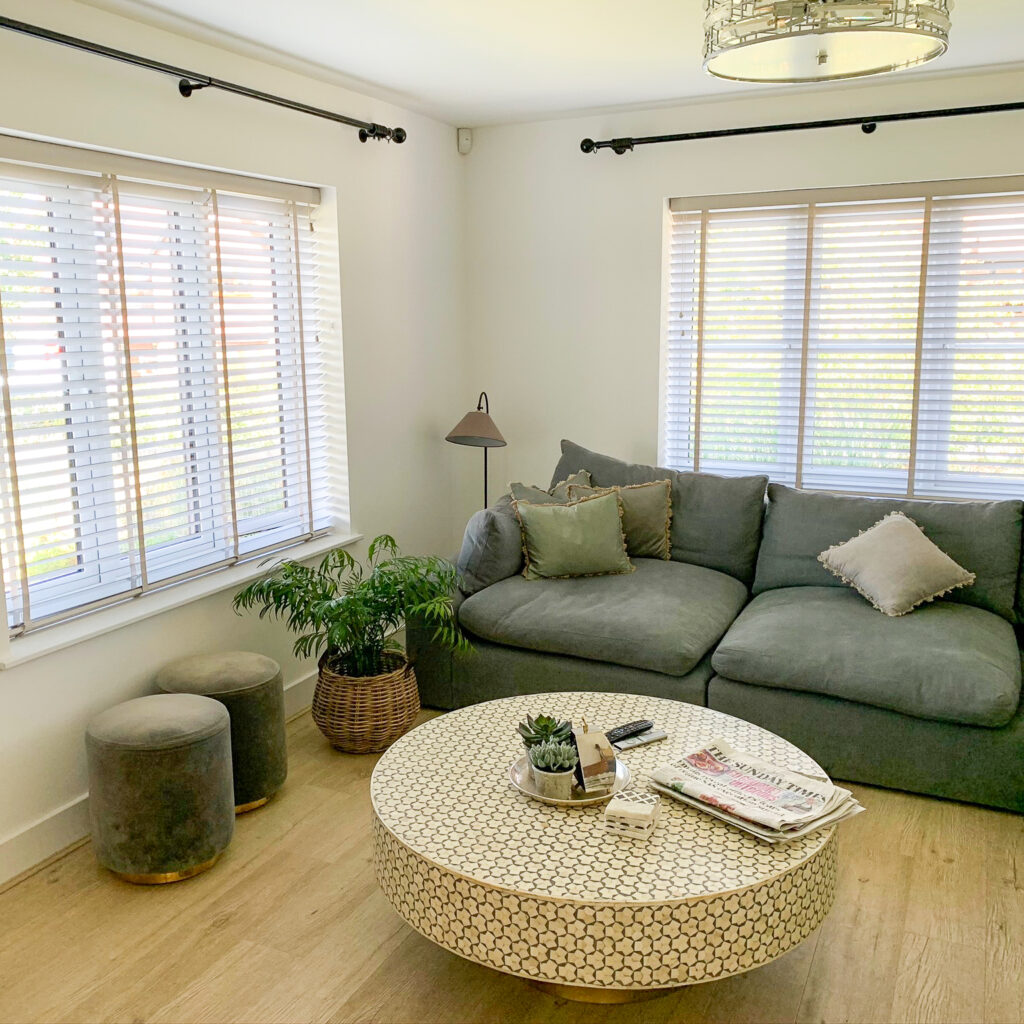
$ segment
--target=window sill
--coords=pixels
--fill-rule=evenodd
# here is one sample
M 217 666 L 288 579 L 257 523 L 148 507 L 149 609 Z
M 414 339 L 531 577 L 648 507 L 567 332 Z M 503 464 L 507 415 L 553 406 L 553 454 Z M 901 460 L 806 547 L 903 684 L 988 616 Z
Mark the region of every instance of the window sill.
M 226 590 L 232 590 L 258 577 L 264 571 L 265 559 L 261 557 L 245 563 L 214 571 L 207 575 L 134 598 L 101 610 L 86 614 L 77 619 L 9 640 L 0 647 L 0 670 L 6 670 Z M 361 539 L 361 534 L 330 533 L 322 537 L 279 551 L 274 555 L 301 561 L 321 555 L 334 548 L 350 545 Z

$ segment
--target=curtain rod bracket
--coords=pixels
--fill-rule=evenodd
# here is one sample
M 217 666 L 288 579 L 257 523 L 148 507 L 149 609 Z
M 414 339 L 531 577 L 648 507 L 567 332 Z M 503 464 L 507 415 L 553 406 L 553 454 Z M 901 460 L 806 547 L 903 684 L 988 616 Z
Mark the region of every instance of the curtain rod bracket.
M 209 87 L 211 83 L 204 81 L 199 81 L 193 82 L 186 78 L 181 78 L 178 83 L 178 91 L 183 98 L 188 98 L 192 96 L 195 91 Z

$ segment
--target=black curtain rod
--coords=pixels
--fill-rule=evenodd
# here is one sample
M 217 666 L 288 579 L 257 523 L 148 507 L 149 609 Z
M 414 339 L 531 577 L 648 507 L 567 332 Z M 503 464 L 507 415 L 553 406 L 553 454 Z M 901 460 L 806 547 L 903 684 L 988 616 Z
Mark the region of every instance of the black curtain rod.
M 195 91 L 206 88 L 213 88 L 353 127 L 358 128 L 360 141 L 365 142 L 369 139 L 385 139 L 399 143 L 406 141 L 407 133 L 402 127 L 390 128 L 384 125 L 352 118 L 344 115 L 209 76 L 200 74 L 172 65 L 6 17 L 0 16 L 0 27 L 22 34 L 177 78 L 179 92 L 185 98 L 190 97 Z
M 995 104 L 949 108 L 788 123 L 642 137 L 629 137 L 599 141 L 586 138 L 581 141 L 580 148 L 586 154 L 601 149 L 609 149 L 620 155 L 633 150 L 635 146 L 739 136 L 756 135 L 791 131 L 859 125 L 865 134 L 873 134 L 878 124 L 883 123 L 1024 110 L 1024 102 L 1009 102 Z

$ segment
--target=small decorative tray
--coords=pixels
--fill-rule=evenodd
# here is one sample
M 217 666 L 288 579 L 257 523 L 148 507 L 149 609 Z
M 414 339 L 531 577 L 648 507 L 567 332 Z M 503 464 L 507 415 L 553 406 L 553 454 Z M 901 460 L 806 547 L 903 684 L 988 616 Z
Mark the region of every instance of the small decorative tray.
M 540 795 L 535 787 L 532 770 L 528 756 L 524 754 L 510 765 L 509 777 L 513 787 L 528 797 L 550 805 L 561 806 L 580 806 L 600 803 L 606 801 L 629 785 L 632 776 L 628 767 L 621 759 L 616 759 L 615 780 L 609 789 L 600 794 L 589 794 L 575 787 L 572 798 L 568 800 L 560 800 Z

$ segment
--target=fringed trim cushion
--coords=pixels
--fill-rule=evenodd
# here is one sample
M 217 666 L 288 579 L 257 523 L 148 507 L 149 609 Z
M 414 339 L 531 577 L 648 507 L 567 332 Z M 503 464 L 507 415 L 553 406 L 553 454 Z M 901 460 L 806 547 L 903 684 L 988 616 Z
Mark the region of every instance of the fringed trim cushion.
M 570 475 L 564 480 L 560 481 L 547 490 L 537 486 L 524 484 L 520 482 L 510 482 L 509 487 L 509 492 L 513 500 L 521 500 L 540 504 L 565 503 L 570 501 L 569 487 L 573 485 L 589 486 L 591 482 L 590 473 L 584 469 Z
M 624 510 L 623 519 L 628 551 L 630 557 L 644 557 L 669 560 L 671 556 L 672 484 L 669 479 L 645 483 L 598 488 L 569 484 L 568 493 L 571 501 L 590 495 L 613 492 L 619 493 Z
M 522 575 L 528 579 L 562 579 L 575 577 L 630 573 L 635 569 L 628 557 L 622 523 L 622 502 L 616 493 L 596 495 L 565 504 L 513 501 L 513 507 L 521 528 L 525 566 Z
M 958 588 L 972 585 L 977 577 L 957 563 L 927 538 L 919 526 L 902 512 L 892 512 L 875 524 L 844 543 L 829 548 L 818 556 L 818 561 L 838 578 L 855 589 L 878 610 L 889 616 L 901 616 Z

